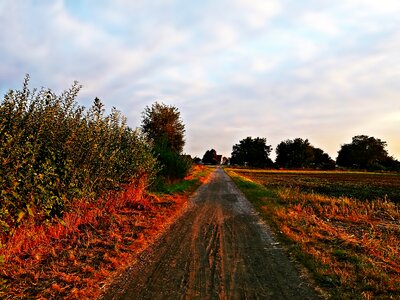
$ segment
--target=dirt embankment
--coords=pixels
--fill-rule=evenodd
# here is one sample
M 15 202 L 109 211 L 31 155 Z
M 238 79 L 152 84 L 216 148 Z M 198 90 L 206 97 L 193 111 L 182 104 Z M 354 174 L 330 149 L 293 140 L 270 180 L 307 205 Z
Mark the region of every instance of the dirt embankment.
M 182 299 L 187 298 L 216 299 L 319 299 L 317 295 L 306 280 L 300 276 L 293 263 L 275 241 L 269 229 L 260 219 L 250 204 L 222 169 L 218 168 L 212 176 L 210 182 L 202 186 L 191 200 L 191 207 L 157 242 L 140 256 L 137 263 L 115 282 L 102 299 Z

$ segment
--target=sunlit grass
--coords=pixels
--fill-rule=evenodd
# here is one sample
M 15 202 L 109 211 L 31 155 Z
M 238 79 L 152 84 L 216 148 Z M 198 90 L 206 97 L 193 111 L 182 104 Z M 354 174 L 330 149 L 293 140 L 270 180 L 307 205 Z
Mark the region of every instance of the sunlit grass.
M 282 241 L 287 243 L 292 251 L 312 272 L 320 286 L 327 290 L 331 298 L 346 299 L 397 299 L 400 295 L 400 213 L 398 204 L 384 199 L 376 199 L 368 201 L 345 197 L 331 197 L 314 193 L 303 192 L 299 187 L 276 186 L 272 188 L 267 188 L 264 183 L 262 177 L 263 172 L 246 170 L 246 177 L 240 176 L 242 171 L 229 170 L 228 172 L 249 199 L 277 231 Z M 253 173 L 257 182 L 252 182 L 251 173 Z
M 47 299 L 67 298 L 76 299 L 92 299 L 98 297 L 103 287 L 110 283 L 113 277 L 133 262 L 137 253 L 142 250 L 170 223 L 177 217 L 185 206 L 192 191 L 204 181 L 210 173 L 206 168 L 197 165 L 188 176 L 190 186 L 171 193 L 154 195 L 145 193 L 143 187 L 127 187 L 124 192 L 114 193 L 98 198 L 96 202 L 79 199 L 73 201 L 70 211 L 64 214 L 62 218 L 40 225 L 32 218 L 26 220 L 10 234 L 0 234 L 0 298 Z
M 184 179 L 174 183 L 165 183 L 161 186 L 159 186 L 155 192 L 157 194 L 170 194 L 179 193 L 187 191 L 192 191 L 197 188 L 199 184 L 203 183 L 207 180 L 208 176 L 213 170 L 213 168 L 199 165 L 194 165 L 192 168 L 192 172 L 185 177 Z

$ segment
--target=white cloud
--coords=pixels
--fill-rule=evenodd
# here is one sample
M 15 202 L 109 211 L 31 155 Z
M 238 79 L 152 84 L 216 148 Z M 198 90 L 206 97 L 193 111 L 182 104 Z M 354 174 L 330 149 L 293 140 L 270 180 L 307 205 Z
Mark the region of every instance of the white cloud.
M 400 5 L 399 1 L 395 0 L 382 0 L 378 1 L 372 0 L 352 0 L 350 1 L 345 1 L 345 7 L 349 10 L 354 11 L 355 15 L 362 15 L 367 16 L 373 14 L 383 15 L 392 14 L 395 12 L 400 10 Z
M 261 28 L 270 22 L 271 19 L 281 13 L 282 7 L 279 1 L 273 0 L 235 0 L 234 2 L 237 6 L 239 14 L 246 20 L 247 24 L 254 28 Z
M 213 41 L 212 41 L 216 48 L 219 49 L 223 49 L 228 47 L 234 44 L 237 40 L 238 36 L 235 27 L 229 24 L 219 23 L 221 24 L 213 24 L 216 28 L 210 28 L 210 31 L 214 32 L 214 36 L 215 40 Z
M 308 39 L 298 38 L 294 38 L 293 41 L 293 45 L 297 54 L 298 59 L 301 61 L 308 61 L 315 58 L 318 53 L 320 49 L 318 45 L 315 41 Z
M 269 72 L 273 70 L 279 65 L 280 61 L 279 59 L 273 59 L 265 57 L 257 57 L 252 60 L 250 67 L 250 71 L 252 71 L 256 73 L 265 73 Z
M 326 13 L 312 11 L 310 12 L 306 12 L 301 18 L 302 23 L 306 26 L 313 30 L 321 32 L 321 33 L 334 36 L 340 34 L 341 30 L 340 26 L 338 23 L 338 17 L 335 21 L 331 16 Z

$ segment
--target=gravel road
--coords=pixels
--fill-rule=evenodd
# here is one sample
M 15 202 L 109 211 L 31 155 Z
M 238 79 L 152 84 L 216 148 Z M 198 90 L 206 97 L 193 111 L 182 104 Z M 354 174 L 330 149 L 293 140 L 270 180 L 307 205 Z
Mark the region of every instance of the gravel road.
M 137 263 L 127 270 L 108 290 L 102 299 L 232 299 L 320 299 L 305 277 L 300 275 L 295 265 L 275 240 L 269 228 L 260 218 L 251 205 L 222 168 L 217 168 L 209 182 L 201 187 L 192 198 L 188 209 L 159 239 L 155 244 L 141 254 Z

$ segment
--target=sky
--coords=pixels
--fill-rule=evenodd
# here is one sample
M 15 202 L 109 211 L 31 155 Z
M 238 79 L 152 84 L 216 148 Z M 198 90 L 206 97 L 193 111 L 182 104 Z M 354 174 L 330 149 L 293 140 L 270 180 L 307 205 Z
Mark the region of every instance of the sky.
M 156 1 L 148 0 L 81 0 L 0 0 L 0 93 L 2 98 L 9 89 L 20 89 L 26 73 L 30 74 L 30 88 L 47 87 L 58 93 L 69 88 L 76 79 L 83 87 L 77 99 L 78 103 L 88 108 L 95 97 L 99 97 L 108 109 L 115 106 L 128 118 L 128 125 L 133 128 L 140 126 L 142 111 L 156 101 L 175 106 L 179 109 L 186 131 L 185 153 L 202 157 L 206 150 L 213 148 L 220 154 L 230 156 L 234 144 L 247 137 L 263 137 L 274 149 L 271 158 L 275 156 L 275 148 L 281 141 L 298 137 L 309 140 L 312 145 L 322 149 L 335 159 L 341 145 L 351 142 L 353 136 L 362 134 L 375 137 L 387 142 L 389 154 L 400 160 L 400 1 L 396 0 L 230 0 L 205 0 L 201 1 L 173 0 Z

